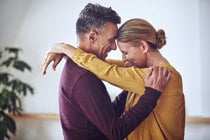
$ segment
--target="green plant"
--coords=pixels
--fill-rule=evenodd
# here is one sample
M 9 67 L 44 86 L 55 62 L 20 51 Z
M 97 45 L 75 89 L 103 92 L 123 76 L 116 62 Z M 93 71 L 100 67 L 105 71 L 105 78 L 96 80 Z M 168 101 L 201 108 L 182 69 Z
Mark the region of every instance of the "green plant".
M 12 117 L 12 115 L 21 115 L 22 111 L 21 98 L 19 97 L 23 96 L 26 96 L 29 91 L 32 95 L 34 93 L 33 88 L 28 84 L 24 82 L 13 73 L 21 72 L 22 73 L 26 70 L 31 71 L 31 67 L 26 62 L 19 59 L 19 53 L 22 49 L 11 47 L 7 47 L 2 50 L 0 50 L 0 140 L 6 139 L 4 138 L 10 139 L 11 135 L 11 134 L 15 135 L 16 129 L 16 125 L 15 121 Z

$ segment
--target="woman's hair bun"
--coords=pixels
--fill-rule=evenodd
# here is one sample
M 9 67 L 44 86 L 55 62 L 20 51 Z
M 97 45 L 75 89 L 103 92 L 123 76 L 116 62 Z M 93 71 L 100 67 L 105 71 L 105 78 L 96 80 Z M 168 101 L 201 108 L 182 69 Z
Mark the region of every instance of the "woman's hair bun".
M 158 49 L 161 49 L 166 43 L 165 31 L 161 29 L 159 29 L 156 33 L 156 39 L 157 43 L 156 41 Z

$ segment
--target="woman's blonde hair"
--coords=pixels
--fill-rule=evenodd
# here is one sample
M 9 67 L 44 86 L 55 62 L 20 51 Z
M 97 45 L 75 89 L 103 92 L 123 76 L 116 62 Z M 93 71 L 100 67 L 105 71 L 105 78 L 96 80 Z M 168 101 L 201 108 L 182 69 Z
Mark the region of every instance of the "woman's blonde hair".
M 125 43 L 129 42 L 133 44 L 135 46 L 139 45 L 140 41 L 145 40 L 143 41 L 147 41 L 150 46 L 155 49 L 161 49 L 166 43 L 166 39 L 164 30 L 161 29 L 157 31 L 155 29 L 149 22 L 143 19 L 140 19 L 136 18 L 127 21 L 119 28 L 117 36 L 117 40 L 120 42 L 124 42 Z

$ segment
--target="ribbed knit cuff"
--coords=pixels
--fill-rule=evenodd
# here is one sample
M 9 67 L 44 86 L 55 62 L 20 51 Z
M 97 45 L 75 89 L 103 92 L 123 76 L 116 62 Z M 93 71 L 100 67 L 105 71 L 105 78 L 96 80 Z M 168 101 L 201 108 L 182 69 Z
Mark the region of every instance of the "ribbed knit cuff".
M 150 97 L 155 97 L 153 98 L 158 99 L 161 94 L 161 92 L 157 90 L 150 87 L 145 87 L 146 91 L 145 89 L 145 94 L 149 94 L 153 96 Z

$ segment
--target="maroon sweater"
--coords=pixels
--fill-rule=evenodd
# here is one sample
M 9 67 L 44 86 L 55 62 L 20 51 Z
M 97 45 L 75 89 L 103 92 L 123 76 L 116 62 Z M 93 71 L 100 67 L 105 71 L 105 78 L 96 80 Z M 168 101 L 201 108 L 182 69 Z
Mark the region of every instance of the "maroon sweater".
M 146 118 L 156 105 L 156 103 L 160 95 L 158 91 L 150 88 L 146 88 L 145 94 L 141 97 L 138 103 L 132 108 L 128 111 L 124 113 L 123 112 L 127 95 L 127 91 L 124 91 L 117 97 L 113 103 L 112 103 L 108 93 L 105 86 L 102 81 L 89 71 L 82 68 L 78 66 L 69 59 L 68 59 L 64 67 L 61 78 L 59 92 L 59 106 L 61 123 L 65 140 L 109 140 L 121 140 L 124 138 L 142 122 Z

